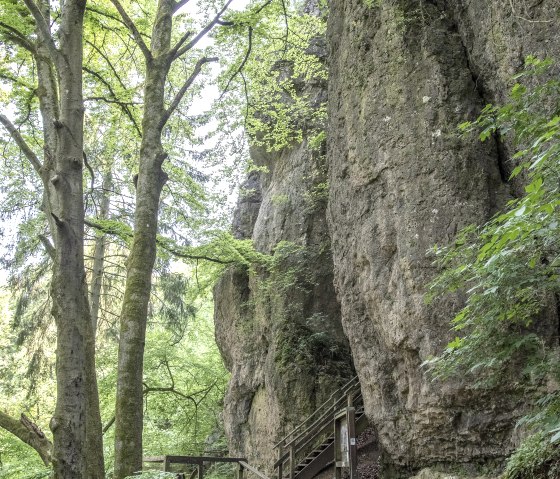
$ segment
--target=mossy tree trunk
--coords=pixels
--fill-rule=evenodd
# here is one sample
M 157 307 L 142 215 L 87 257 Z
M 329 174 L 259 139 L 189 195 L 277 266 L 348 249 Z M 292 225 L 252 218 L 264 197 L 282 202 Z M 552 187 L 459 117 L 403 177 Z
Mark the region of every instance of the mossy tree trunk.
M 13 28 L 7 35 L 15 43 L 29 51 L 35 60 L 38 82 L 37 94 L 42 118 L 44 144 L 43 161 L 36 155 L 8 118 L 2 115 L 0 119 L 40 177 L 44 186 L 42 207 L 48 220 L 52 242 L 47 238 L 42 239 L 53 262 L 53 274 L 51 283 L 52 311 L 56 324 L 57 336 L 56 356 L 57 396 L 55 412 L 50 424 L 53 435 L 52 461 L 55 479 L 88 477 L 95 479 L 104 477 L 104 468 L 101 441 L 101 426 L 95 373 L 94 342 L 85 276 L 83 243 L 84 237 L 84 213 L 82 180 L 84 107 L 82 92 L 82 49 L 85 0 L 66 0 L 61 6 L 57 32 L 58 45 L 51 34 L 51 14 L 49 1 L 24 0 L 35 21 L 35 37 L 29 37 Z
M 121 316 L 118 364 L 117 395 L 115 413 L 115 479 L 121 479 L 142 469 L 143 385 L 143 361 L 147 320 L 153 269 L 156 257 L 156 241 L 159 205 L 162 189 L 168 178 L 162 167 L 164 161 L 168 156 L 161 142 L 162 131 L 171 115 L 175 111 L 184 95 L 199 74 L 204 64 L 218 59 L 204 57 L 199 59 L 191 74 L 166 107 L 166 84 L 172 63 L 190 50 L 216 23 L 229 4 L 229 2 L 199 34 L 193 37 L 191 32 L 186 32 L 175 46 L 170 45 L 174 13 L 185 3 L 172 0 L 159 0 L 158 7 L 152 31 L 150 47 L 145 44 L 137 28 L 118 0 L 111 0 L 143 54 L 146 67 L 142 136 L 139 159 L 139 167 L 136 185 L 136 199 L 133 240 L 127 264 L 127 276 Z

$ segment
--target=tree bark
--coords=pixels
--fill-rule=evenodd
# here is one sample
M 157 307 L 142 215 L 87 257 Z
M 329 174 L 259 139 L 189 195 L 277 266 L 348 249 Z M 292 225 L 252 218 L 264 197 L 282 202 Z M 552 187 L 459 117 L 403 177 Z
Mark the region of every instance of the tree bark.
M 162 0 L 159 4 L 157 17 L 159 21 L 154 25 L 152 36 L 151 55 L 148 59 L 144 95 L 144 106 L 138 178 L 136 188 L 136 200 L 133 241 L 127 266 L 127 276 L 121 316 L 115 420 L 115 479 L 121 479 L 142 469 L 143 388 L 142 383 L 145 335 L 153 269 L 156 256 L 156 241 L 159 203 L 162 188 L 167 178 L 161 167 L 166 156 L 162 145 L 160 120 L 165 109 L 164 101 L 165 83 L 169 65 L 164 53 L 169 50 L 170 43 L 172 0 Z
M 22 413 L 19 420 L 15 419 L 1 411 L 0 412 L 0 427 L 13 434 L 36 451 L 45 465 L 50 467 L 52 455 L 52 443 L 38 427 L 28 418 Z
M 151 291 L 153 267 L 156 258 L 158 211 L 162 188 L 167 180 L 167 175 L 161 167 L 168 154 L 163 149 L 161 138 L 163 128 L 196 78 L 204 64 L 218 58 L 200 58 L 190 76 L 185 81 L 166 109 L 165 102 L 165 89 L 167 77 L 173 61 L 193 47 L 217 22 L 232 0 L 228 0 L 212 21 L 187 43 L 191 35 L 187 31 L 172 49 L 171 38 L 173 18 L 177 5 L 176 0 L 159 0 L 152 31 L 150 49 L 144 42 L 136 27 L 123 8 L 119 0 L 111 0 L 145 57 L 146 71 L 142 128 L 142 137 L 139 159 L 139 169 L 136 186 L 136 199 L 133 241 L 127 265 L 127 276 L 121 316 L 118 364 L 117 392 L 115 414 L 115 479 L 121 479 L 142 469 L 143 383 L 143 361 L 149 299 Z
M 50 9 L 48 1 L 24 0 L 35 20 L 37 39 L 36 59 L 39 85 L 38 91 L 44 138 L 44 160 L 39 172 L 44 186 L 43 209 L 47 216 L 54 245 L 53 272 L 51 284 L 52 310 L 57 330 L 56 362 L 57 396 L 55 412 L 50 425 L 53 435 L 52 463 L 55 479 L 102 478 L 104 474 L 101 428 L 95 371 L 95 351 L 84 266 L 84 216 L 82 174 L 83 166 L 83 133 L 84 111 L 82 91 L 82 49 L 85 0 L 67 0 L 62 6 L 57 34 L 60 43 L 57 48 L 50 32 Z
M 53 303 L 53 314 L 57 327 L 57 400 L 55 413 L 50 422 L 54 440 L 53 458 L 54 474 L 57 479 L 87 477 L 86 442 L 88 402 L 88 365 L 87 356 L 92 349 L 92 336 L 83 255 L 83 235 L 84 223 L 82 173 L 83 134 L 82 63 L 82 33 L 85 2 L 76 0 L 64 3 L 60 31 L 60 55 L 57 61 L 57 70 L 60 83 L 60 116 L 56 123 L 56 141 L 53 176 L 49 180 L 54 187 L 49 195 L 54 226 L 55 254 L 51 292 Z

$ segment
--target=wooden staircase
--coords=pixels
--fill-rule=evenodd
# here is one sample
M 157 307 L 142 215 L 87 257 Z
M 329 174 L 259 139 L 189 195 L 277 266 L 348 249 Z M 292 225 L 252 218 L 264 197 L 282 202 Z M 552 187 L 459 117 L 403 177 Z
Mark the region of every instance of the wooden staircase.
M 327 467 L 335 465 L 335 478 L 340 479 L 342 467 L 350 467 L 350 479 L 357 479 L 356 437 L 367 427 L 367 419 L 364 413 L 363 403 L 358 378 L 354 377 L 346 384 L 335 392 L 315 411 L 297 427 L 274 446 L 278 452 L 278 459 L 274 465 L 278 479 L 312 479 Z M 245 474 L 250 473 L 256 475 L 258 479 L 270 479 L 264 474 L 249 464 L 245 458 L 204 456 L 167 456 L 145 457 L 143 462 L 161 464 L 164 471 L 169 471 L 172 464 L 195 466 L 190 478 L 204 479 L 204 465 L 208 463 L 238 463 L 238 479 L 244 479 Z M 348 445 L 345 452 L 346 460 L 340 460 L 341 443 Z M 346 436 L 341 435 L 341 421 L 345 421 Z M 187 477 L 182 472 L 176 477 Z
M 352 409 L 355 422 L 352 426 L 355 436 L 367 428 L 367 419 L 364 413 L 363 404 L 358 378 L 355 377 L 334 393 L 315 411 L 297 427 L 274 446 L 278 451 L 278 459 L 274 465 L 278 479 L 311 479 L 323 470 L 335 463 L 335 420 L 347 409 Z

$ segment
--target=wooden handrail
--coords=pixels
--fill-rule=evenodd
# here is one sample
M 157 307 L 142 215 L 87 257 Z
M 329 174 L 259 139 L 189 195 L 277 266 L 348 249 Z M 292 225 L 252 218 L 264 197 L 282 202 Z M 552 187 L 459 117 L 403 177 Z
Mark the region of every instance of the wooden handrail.
M 332 422 L 332 415 L 346 403 L 346 396 L 342 396 L 333 403 L 326 409 L 322 413 L 315 421 L 307 426 L 305 430 L 301 431 L 298 435 L 292 438 L 285 446 L 289 445 L 299 440 L 303 436 L 309 433 L 311 430 L 325 422 Z M 349 391 L 345 391 L 346 395 Z
M 346 396 L 339 398 L 329 409 L 324 411 L 322 415 L 318 418 L 303 431 L 299 435 L 295 437 L 288 443 L 285 445 L 288 445 L 298 440 L 303 436 L 304 436 L 311 430 L 315 427 L 320 425 L 326 421 L 327 423 L 332 422 L 332 414 L 336 412 L 339 408 L 345 404 L 347 400 Z
M 343 386 L 329 396 L 329 398 L 301 423 L 289 433 L 273 447 L 279 449 L 279 455 L 278 459 L 274 464 L 273 468 L 278 470 L 279 478 L 282 473 L 284 467 L 284 463 L 289 462 L 290 475 L 290 479 L 293 479 L 293 470 L 297 462 L 316 445 L 317 439 L 325 435 L 334 425 L 336 413 L 343 408 L 363 403 L 359 382 L 357 376 L 349 381 Z
M 241 460 L 239 461 L 238 461 L 241 466 L 250 471 L 254 473 L 259 477 L 262 479 L 269 479 L 268 477 L 252 466 L 247 463 L 247 462 Z
M 144 457 L 142 462 L 159 463 L 164 463 L 164 470 L 167 470 L 167 466 L 170 464 L 189 464 L 198 466 L 199 478 L 203 478 L 203 471 L 202 467 L 204 462 L 209 462 L 238 463 L 241 468 L 252 472 L 257 475 L 260 479 L 268 479 L 270 478 L 248 463 L 246 458 L 238 457 L 226 457 L 204 456 L 160 456 Z
M 142 462 L 152 462 L 154 463 L 167 461 L 172 463 L 181 464 L 196 464 L 200 462 L 237 462 L 246 461 L 246 458 L 228 457 L 204 456 L 180 456 L 168 455 L 166 456 L 162 456 L 144 457 Z
M 311 443 L 312 439 L 326 432 L 334 423 L 334 414 L 347 399 L 344 397 L 337 401 L 334 406 L 332 411 L 328 410 L 324 412 L 320 418 L 319 418 L 303 432 L 286 444 L 286 447 L 291 445 L 298 441 L 295 445 L 296 452 L 300 452 L 304 448 Z M 282 462 L 282 464 L 289 458 L 289 452 L 286 452 L 274 463 L 273 468 L 276 469 Z M 360 404 L 362 397 L 360 392 L 356 396 L 357 403 Z
M 346 396 L 347 393 L 353 389 L 359 386 L 358 376 L 355 376 L 343 386 L 331 394 L 327 400 L 322 404 L 309 416 L 298 426 L 287 434 L 287 435 L 274 445 L 274 448 L 278 448 L 281 444 L 284 446 L 290 444 L 294 440 L 286 442 L 286 440 L 300 429 L 305 426 L 307 422 L 313 418 L 317 413 L 324 409 L 328 404 L 328 409 L 331 409 L 333 405 L 331 400 L 336 396 Z

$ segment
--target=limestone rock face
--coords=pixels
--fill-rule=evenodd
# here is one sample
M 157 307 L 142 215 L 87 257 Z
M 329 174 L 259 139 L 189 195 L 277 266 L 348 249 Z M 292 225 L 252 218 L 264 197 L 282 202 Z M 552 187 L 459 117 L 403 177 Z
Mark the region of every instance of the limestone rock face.
M 268 473 L 275 459 L 273 444 L 357 371 L 368 417 L 379 439 L 385 468 L 384 479 L 410 477 L 423 467 L 463 464 L 469 472 L 474 464 L 501 461 L 516 444 L 513 428 L 524 403 L 497 391 L 479 392 L 460 380 L 436 385 L 421 371 L 421 362 L 441 351 L 451 337 L 449 321 L 465 299 L 453 294 L 429 306 L 424 303 L 425 287 L 437 273 L 426 251 L 435 244 L 447 244 L 463 226 L 485 221 L 517 192 L 507 181 L 511 164 L 507 162 L 508 148 L 495 138 L 481 144 L 475 134 L 467 139 L 457 134 L 457 124 L 474 119 L 485 104 L 502 100 L 510 87 L 509 77 L 520 69 L 527 54 L 560 59 L 560 3 L 556 0 L 331 0 L 329 15 L 329 109 L 327 153 L 309 148 L 307 140 L 275 153 L 253 148 L 252 160 L 269 171 L 250 174 L 240 198 L 232 230 L 238 238 L 252 238 L 259 251 L 276 255 L 274 272 L 228 270 L 215 288 L 216 339 L 232 376 L 225 400 L 224 420 L 232 454 L 244 455 Z M 328 89 L 322 82 L 300 86 L 320 105 Z M 418 477 L 448 477 L 432 470 L 420 472 Z M 309 46 L 322 58 L 323 41 Z
M 505 96 L 510 75 L 519 69 L 526 54 L 560 56 L 558 22 L 529 22 L 559 18 L 560 6 L 557 1 L 532 2 L 536 5 L 512 11 L 510 2 L 488 0 L 460 1 L 378 0 L 369 8 L 363 0 L 332 0 L 329 15 L 330 68 L 329 83 L 329 119 L 327 152 L 330 188 L 328 214 L 335 270 L 335 284 L 342 308 L 342 318 L 364 394 L 366 410 L 390 462 L 398 468 L 417 469 L 427 464 L 478 461 L 504 457 L 512 447 L 512 429 L 519 406 L 502 394 L 481 395 L 462 383 L 432 384 L 419 367 L 423 361 L 440 351 L 450 338 L 449 321 L 464 299 L 456 295 L 429 306 L 424 303 L 425 286 L 436 273 L 426 252 L 432 245 L 448 243 L 462 226 L 487 220 L 511 195 L 503 149 L 496 140 L 481 144 L 476 137 L 462 139 L 457 133 L 457 124 L 476 117 L 482 106 Z
M 233 225 L 234 234 L 239 238 L 252 238 L 258 251 L 273 255 L 275 264 L 272 271 L 259 270 L 252 272 L 231 269 L 224 274 L 214 290 L 216 338 L 227 367 L 232 374 L 225 400 L 224 421 L 231 454 L 248 457 L 252 464 L 270 473 L 276 458 L 274 444 L 325 401 L 331 393 L 355 375 L 347 340 L 341 327 L 340 306 L 334 290 L 332 256 L 326 220 L 326 170 L 324 148 L 311 149 L 305 139 L 301 144 L 270 153 L 263 148 L 252 148 L 251 158 L 259 167 L 266 167 L 267 172 L 252 173 L 243 187 Z M 301 86 L 318 106 L 325 100 L 326 83 L 319 82 Z M 313 46 L 322 56 L 326 54 L 324 42 L 316 41 Z

